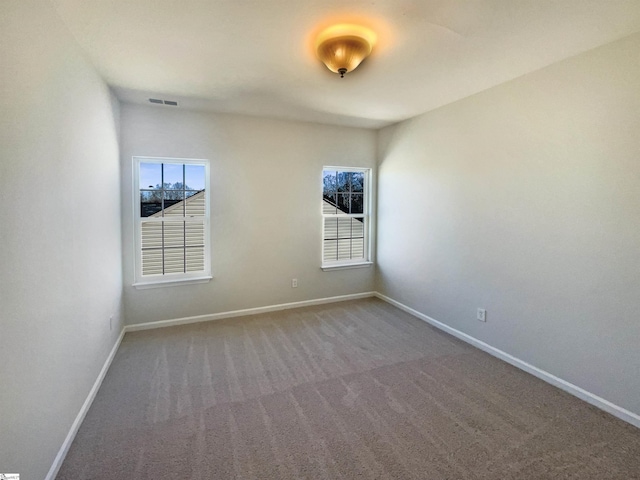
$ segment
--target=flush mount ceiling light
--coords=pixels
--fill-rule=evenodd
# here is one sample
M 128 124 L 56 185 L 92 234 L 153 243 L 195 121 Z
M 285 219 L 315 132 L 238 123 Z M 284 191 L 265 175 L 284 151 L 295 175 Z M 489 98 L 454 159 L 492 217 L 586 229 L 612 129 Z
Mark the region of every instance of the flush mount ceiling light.
M 333 72 L 338 73 L 342 77 L 356 68 L 371 52 L 376 39 L 376 35 L 372 31 L 365 27 L 359 25 L 349 24 L 338 24 L 321 31 L 316 40 L 316 50 L 318 58 Z

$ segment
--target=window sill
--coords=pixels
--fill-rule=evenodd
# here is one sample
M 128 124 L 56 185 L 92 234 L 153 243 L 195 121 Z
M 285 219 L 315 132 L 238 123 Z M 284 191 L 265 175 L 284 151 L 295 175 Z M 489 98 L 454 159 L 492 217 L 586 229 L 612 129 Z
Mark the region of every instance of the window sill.
M 339 270 L 348 269 L 365 268 L 373 266 L 373 262 L 368 261 L 366 262 L 353 263 L 341 264 L 337 264 L 333 265 L 329 264 L 322 265 L 321 268 L 324 271 Z
M 135 283 L 132 285 L 137 289 L 147 289 L 177 286 L 194 284 L 205 283 L 209 282 L 213 277 L 211 276 L 203 276 L 201 277 L 195 277 L 182 279 L 178 279 L 141 282 Z

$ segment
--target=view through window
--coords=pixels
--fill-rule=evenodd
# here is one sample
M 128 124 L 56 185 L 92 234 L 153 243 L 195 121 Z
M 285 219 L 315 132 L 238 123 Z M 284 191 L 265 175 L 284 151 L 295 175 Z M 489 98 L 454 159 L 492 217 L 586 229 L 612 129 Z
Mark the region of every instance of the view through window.
M 322 207 L 323 223 L 323 265 L 344 264 L 368 261 L 368 170 L 342 167 L 324 167 L 322 176 L 323 182 Z
M 177 278 L 188 278 L 208 272 L 208 229 L 207 188 L 208 180 L 206 162 L 200 161 L 137 159 L 137 203 L 138 277 L 150 279 L 168 275 Z

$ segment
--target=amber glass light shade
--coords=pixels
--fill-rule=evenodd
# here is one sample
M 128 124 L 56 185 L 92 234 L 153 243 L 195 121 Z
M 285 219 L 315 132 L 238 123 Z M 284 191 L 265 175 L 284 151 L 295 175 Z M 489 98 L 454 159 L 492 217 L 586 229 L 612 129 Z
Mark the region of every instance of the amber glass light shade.
M 342 78 L 347 73 L 353 70 L 371 53 L 375 35 L 369 30 L 361 26 L 346 24 L 339 24 L 326 29 L 318 36 L 316 45 L 318 57 L 327 67 L 330 71 L 340 74 Z
M 345 73 L 352 72 L 371 52 L 371 46 L 365 39 L 354 36 L 346 36 L 326 40 L 320 44 L 317 51 L 319 57 L 325 64 L 329 70 L 339 74 L 343 77 Z

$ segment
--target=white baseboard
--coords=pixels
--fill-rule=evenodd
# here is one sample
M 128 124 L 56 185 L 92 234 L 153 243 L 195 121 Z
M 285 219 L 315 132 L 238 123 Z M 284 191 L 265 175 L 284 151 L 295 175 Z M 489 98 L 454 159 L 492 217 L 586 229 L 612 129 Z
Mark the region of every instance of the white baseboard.
M 266 306 L 211 314 L 187 317 L 129 325 L 125 326 L 125 332 L 129 332 L 173 326 L 210 321 L 242 316 L 247 316 L 289 309 L 345 301 L 372 297 L 376 296 L 376 292 L 365 292 L 361 293 L 323 298 L 289 303 Z
M 552 385 L 557 387 L 598 408 L 605 411 L 622 420 L 640 428 L 640 415 L 636 414 L 579 387 L 552 374 L 530 364 L 469 335 L 436 320 L 389 297 L 376 292 L 375 296 L 380 299 L 466 342 L 522 370 L 535 376 Z
M 74 421 L 50 469 L 44 480 L 54 480 L 83 421 L 98 391 L 109 368 L 121 343 L 125 333 L 124 327 L 120 334 L 108 356 L 96 380 L 79 412 Z

